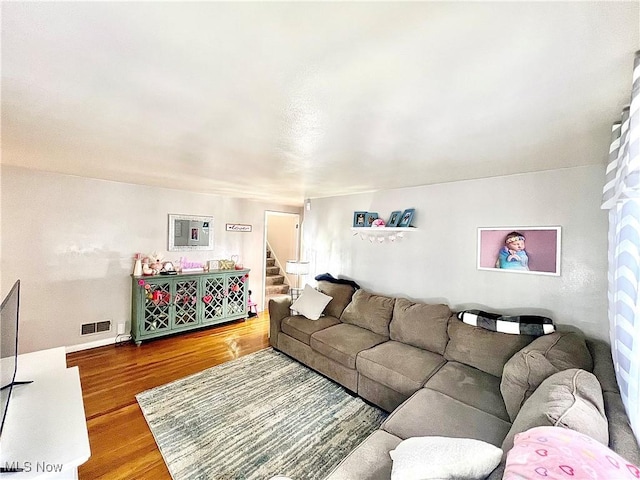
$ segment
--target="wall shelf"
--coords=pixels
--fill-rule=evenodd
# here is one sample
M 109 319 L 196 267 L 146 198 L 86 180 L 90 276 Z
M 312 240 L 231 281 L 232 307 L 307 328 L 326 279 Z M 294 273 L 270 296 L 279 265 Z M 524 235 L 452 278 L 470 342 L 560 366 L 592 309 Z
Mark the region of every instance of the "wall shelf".
M 406 232 L 413 232 L 418 229 L 414 227 L 351 227 L 351 229 L 353 236 L 359 236 L 363 240 L 368 239 L 371 243 L 376 242 L 383 243 L 387 241 L 392 242 L 403 240 Z

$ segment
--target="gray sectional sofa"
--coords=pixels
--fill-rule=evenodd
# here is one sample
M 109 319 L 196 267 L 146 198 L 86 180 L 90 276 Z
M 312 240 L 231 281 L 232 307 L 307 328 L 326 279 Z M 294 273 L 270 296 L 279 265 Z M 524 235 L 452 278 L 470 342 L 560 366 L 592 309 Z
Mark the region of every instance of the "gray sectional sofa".
M 604 342 L 586 339 L 578 332 L 557 332 L 539 337 L 499 333 L 468 325 L 460 321 L 446 305 L 434 305 L 375 294 L 343 284 L 320 281 L 317 289 L 332 298 L 319 320 L 311 320 L 301 315 L 292 315 L 289 298 L 272 299 L 269 304 L 271 346 L 337 382 L 356 394 L 391 413 L 382 426 L 353 451 L 326 479 L 334 480 L 389 479 L 393 465 L 389 452 L 409 437 L 436 436 L 477 439 L 504 449 L 503 462 L 487 477 L 493 480 L 502 477 L 506 457 L 516 434 L 540 425 L 558 425 L 578 430 L 597 439 L 637 466 L 640 462 L 640 450 L 628 423 L 616 382 L 609 347 Z

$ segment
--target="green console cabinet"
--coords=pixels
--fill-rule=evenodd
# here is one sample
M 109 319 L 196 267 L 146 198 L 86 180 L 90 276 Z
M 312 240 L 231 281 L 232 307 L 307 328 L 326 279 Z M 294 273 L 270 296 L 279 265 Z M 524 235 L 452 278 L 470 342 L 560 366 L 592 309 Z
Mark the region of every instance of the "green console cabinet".
M 239 319 L 246 319 L 248 315 L 247 309 L 248 269 L 241 270 L 220 270 L 203 273 L 188 273 L 173 275 L 132 276 L 132 303 L 131 332 L 133 340 L 139 345 L 142 341 L 184 331 Z

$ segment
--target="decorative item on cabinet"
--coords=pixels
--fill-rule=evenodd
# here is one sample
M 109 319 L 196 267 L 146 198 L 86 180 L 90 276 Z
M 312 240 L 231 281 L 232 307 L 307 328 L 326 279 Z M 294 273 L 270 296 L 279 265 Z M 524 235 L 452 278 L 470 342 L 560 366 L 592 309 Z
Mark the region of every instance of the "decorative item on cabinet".
M 235 262 L 232 260 L 227 259 L 223 259 L 218 261 L 220 271 L 221 270 L 233 270 L 235 267 Z
M 142 274 L 142 264 L 141 255 L 140 253 L 136 253 L 134 257 L 134 262 L 133 275 L 136 276 L 141 276 Z
M 188 261 L 184 258 L 180 257 L 180 269 L 181 273 L 199 273 L 204 271 L 204 264 L 201 262 L 194 262 Z

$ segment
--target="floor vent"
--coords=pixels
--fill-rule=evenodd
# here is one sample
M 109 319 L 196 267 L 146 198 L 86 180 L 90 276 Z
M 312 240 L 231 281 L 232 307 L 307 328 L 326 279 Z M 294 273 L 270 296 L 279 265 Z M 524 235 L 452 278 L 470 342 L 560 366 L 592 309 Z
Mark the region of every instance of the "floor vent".
M 107 332 L 111 331 L 111 321 L 110 320 L 106 321 L 101 321 L 92 323 L 82 324 L 81 327 L 81 335 L 88 335 Z

